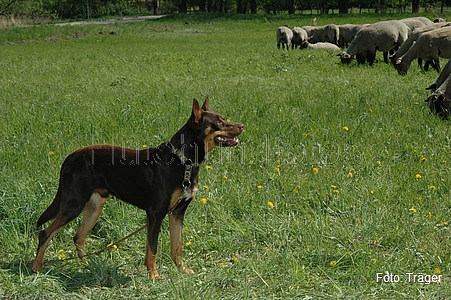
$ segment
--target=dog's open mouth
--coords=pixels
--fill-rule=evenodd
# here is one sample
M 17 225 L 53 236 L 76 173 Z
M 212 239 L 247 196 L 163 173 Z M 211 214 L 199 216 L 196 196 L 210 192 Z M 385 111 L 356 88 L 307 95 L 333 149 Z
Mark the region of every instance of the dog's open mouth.
M 223 136 L 216 136 L 214 139 L 216 143 L 220 146 L 235 146 L 239 143 L 239 139 L 235 137 L 232 138 Z

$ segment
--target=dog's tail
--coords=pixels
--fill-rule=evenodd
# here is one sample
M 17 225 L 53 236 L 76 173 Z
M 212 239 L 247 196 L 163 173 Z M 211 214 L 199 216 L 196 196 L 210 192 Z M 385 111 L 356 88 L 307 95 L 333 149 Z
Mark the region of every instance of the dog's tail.
M 49 206 L 42 214 L 38 220 L 37 223 L 37 228 L 38 228 L 42 225 L 50 220 L 55 218 L 60 210 L 61 204 L 61 194 L 60 190 L 61 184 L 58 188 L 58 189 L 57 193 L 53 201 Z

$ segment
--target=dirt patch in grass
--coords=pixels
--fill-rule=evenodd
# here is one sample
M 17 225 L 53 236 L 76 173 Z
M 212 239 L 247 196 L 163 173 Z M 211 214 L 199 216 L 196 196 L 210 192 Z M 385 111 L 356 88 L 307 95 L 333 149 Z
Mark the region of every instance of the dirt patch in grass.
M 104 32 L 100 32 L 96 34 L 82 33 L 78 33 L 70 35 L 65 36 L 64 38 L 55 36 L 51 36 L 43 39 L 43 41 L 48 42 L 60 42 L 77 38 L 83 38 L 90 37 L 96 35 L 101 35 L 105 34 Z M 16 45 L 23 45 L 33 43 L 37 43 L 41 42 L 41 41 L 35 40 L 20 40 L 22 41 L 15 42 L 11 42 L 9 41 L 2 44 L 5 45 L 11 45 L 9 46 Z M 108 33 L 112 35 L 114 35 L 118 33 L 116 31 L 112 31 Z

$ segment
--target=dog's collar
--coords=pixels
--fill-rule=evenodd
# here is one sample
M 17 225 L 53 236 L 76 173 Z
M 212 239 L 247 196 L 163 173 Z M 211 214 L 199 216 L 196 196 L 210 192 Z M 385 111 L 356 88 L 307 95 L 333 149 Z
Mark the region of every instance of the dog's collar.
M 191 178 L 192 168 L 195 167 L 199 167 L 199 163 L 193 161 L 185 156 L 184 157 L 183 151 L 182 151 L 178 149 L 174 149 L 174 152 L 176 155 L 180 160 L 185 167 L 184 180 L 183 178 L 182 185 L 181 183 L 184 192 L 189 188 L 191 187 Z

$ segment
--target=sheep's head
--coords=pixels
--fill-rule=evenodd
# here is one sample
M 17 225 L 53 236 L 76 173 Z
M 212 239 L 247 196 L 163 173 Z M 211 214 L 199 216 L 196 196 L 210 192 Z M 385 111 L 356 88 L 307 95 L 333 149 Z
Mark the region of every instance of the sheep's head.
M 336 55 L 339 56 L 340 56 L 341 62 L 343 64 L 347 64 L 349 65 L 353 58 L 351 55 L 346 52 L 342 52 L 342 53 Z
M 409 65 L 405 63 L 403 63 L 402 58 L 399 58 L 394 64 L 394 66 L 397 70 L 400 75 L 406 75 L 409 68 Z
M 426 99 L 425 102 L 427 102 L 429 107 L 431 111 L 435 113 L 439 116 L 444 119 L 447 119 L 451 111 L 451 100 L 443 94 L 439 93 L 434 93 Z

